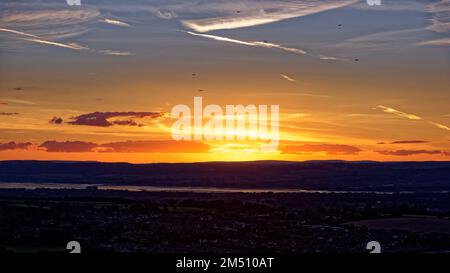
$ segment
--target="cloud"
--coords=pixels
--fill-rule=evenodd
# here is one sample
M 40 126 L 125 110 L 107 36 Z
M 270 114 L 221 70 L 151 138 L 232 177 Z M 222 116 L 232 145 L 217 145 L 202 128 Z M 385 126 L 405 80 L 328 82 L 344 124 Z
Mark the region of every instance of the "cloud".
M 53 153 L 57 152 L 68 153 L 81 153 L 88 152 L 111 153 L 206 153 L 210 151 L 210 145 L 201 142 L 187 141 L 161 140 L 128 141 L 99 144 L 91 142 L 81 141 L 52 141 L 46 141 L 37 147 L 41 149 L 41 150 Z M 24 143 L 16 144 L 13 142 L 5 144 L 0 144 L 0 150 L 25 149 L 32 145 L 31 143 Z
M 450 45 L 450 38 L 443 38 L 439 39 L 436 39 L 424 41 L 419 42 L 416 44 L 420 45 L 427 46 L 425 45 L 438 46 L 446 46 Z
M 79 9 L 72 9 L 66 8 L 60 9 L 56 8 L 46 9 L 44 4 L 32 10 L 29 8 L 25 11 L 23 10 L 23 6 L 10 4 L 8 7 L 1 7 L 5 9 L 0 14 L 0 27 L 18 29 L 25 32 L 33 32 L 34 36 L 44 37 L 43 40 L 50 40 L 52 41 L 64 38 L 74 37 L 89 31 L 89 23 L 93 22 L 100 14 L 98 10 L 91 8 L 83 7 Z
M 8 116 L 19 115 L 19 113 L 13 112 L 0 112 L 0 116 Z
M 30 105 L 35 105 L 37 104 L 31 101 L 24 100 L 18 99 L 1 99 L 4 101 L 11 103 L 19 104 Z M 1 104 L 8 105 L 8 103 L 7 103 L 3 103 Z
M 73 25 L 71 24 L 79 25 L 77 24 L 88 22 L 100 15 L 100 12 L 94 9 L 41 9 L 43 10 L 23 11 L 13 11 L 8 10 L 3 13 L 0 22 L 4 25 L 8 25 L 12 24 L 14 25 L 18 25 L 22 27 L 27 26 L 34 26 L 42 24 L 49 25 Z
M 130 25 L 129 24 L 122 21 L 111 19 L 104 19 L 100 21 L 107 24 L 109 24 L 122 27 L 130 27 Z
M 72 121 L 67 122 L 68 124 L 75 125 L 97 126 L 100 127 L 109 127 L 115 125 L 142 126 L 143 125 L 137 123 L 132 119 L 139 118 L 139 119 L 146 118 L 157 118 L 162 117 L 165 113 L 157 112 L 94 112 L 77 116 L 72 118 Z M 119 120 L 116 118 L 126 118 Z
M 280 74 L 281 77 L 288 81 L 292 82 L 296 82 L 296 80 L 284 74 Z
M 25 37 L 27 38 L 22 38 L 23 40 L 40 44 L 42 44 L 54 46 L 71 49 L 76 50 L 88 50 L 89 48 L 80 45 L 75 43 L 63 43 L 46 40 L 38 36 L 23 32 L 10 29 L 0 28 L 0 31 L 16 34 L 16 35 Z
M 213 35 L 203 34 L 187 31 L 185 32 L 191 35 L 196 36 L 197 36 L 217 41 L 232 43 L 249 46 L 255 47 L 270 48 L 274 48 L 293 53 L 302 55 L 307 54 L 306 51 L 302 50 L 303 49 L 293 48 L 287 47 L 272 43 L 256 41 L 245 41 L 224 37 Z
M 12 141 L 8 143 L 0 143 L 0 151 L 15 150 L 25 150 L 31 147 L 33 145 L 30 142 L 18 143 Z
M 450 30 L 450 0 L 432 1 L 435 3 L 427 3 L 427 1 L 397 1 L 393 0 L 388 4 L 384 4 L 378 7 L 372 7 L 362 2 L 352 7 L 361 8 L 367 10 L 373 10 L 374 8 L 380 11 L 384 10 L 389 11 L 399 11 L 404 12 L 406 11 L 420 13 L 425 13 L 424 16 L 432 16 L 427 26 L 408 29 L 400 29 L 375 33 L 367 34 L 362 36 L 351 38 L 339 43 L 331 45 L 332 48 L 343 49 L 350 49 L 354 52 L 360 51 L 365 52 L 371 51 L 392 50 L 403 50 L 408 46 L 448 46 L 450 43 L 448 37 L 443 38 L 439 38 L 421 41 L 420 37 L 428 37 L 427 31 L 431 31 L 446 35 Z
M 90 48 L 85 47 L 75 43 L 66 43 L 68 44 L 63 43 L 55 42 L 39 39 L 24 39 L 24 40 L 36 43 L 54 46 L 70 49 L 77 50 L 87 50 Z
M 132 56 L 136 55 L 135 53 L 119 51 L 109 50 L 103 50 L 99 51 L 99 52 L 106 55 L 121 56 Z
M 383 110 L 384 112 L 389 113 L 402 117 L 413 120 L 422 120 L 422 118 L 418 116 L 415 115 L 402 112 L 393 108 L 388 107 L 380 105 L 378 105 L 377 108 L 379 108 Z
M 132 56 L 136 55 L 135 53 L 119 51 L 109 50 L 92 50 L 85 46 L 80 45 L 76 43 L 66 43 L 51 41 L 45 39 L 35 35 L 24 32 L 11 29 L 0 28 L 0 31 L 15 34 L 21 37 L 22 40 L 35 43 L 53 46 L 70 49 L 80 51 L 78 50 L 83 50 L 106 55 L 119 56 Z
M 447 153 L 442 151 L 436 150 L 396 150 L 394 151 L 376 151 L 376 152 L 384 155 L 399 156 L 408 156 L 422 154 L 435 155 L 439 154 L 443 154 Z
M 27 33 L 11 29 L 1 28 L 0 27 L 0 31 L 14 34 L 22 36 L 24 36 L 32 38 L 41 38 L 38 36 Z
M 52 118 L 49 122 L 51 124 L 61 124 L 63 123 L 63 119 L 60 117 L 56 117 L 56 116 Z
M 148 141 L 129 141 L 108 143 L 100 145 L 97 150 L 100 152 L 127 153 L 205 153 L 210 150 L 210 146 L 207 144 L 199 142 L 187 141 L 159 140 L 152 140 Z
M 383 111 L 387 113 L 391 113 L 401 117 L 407 118 L 413 120 L 424 120 L 424 121 L 437 127 L 437 128 L 445 130 L 450 131 L 450 127 L 447 126 L 442 124 L 431 121 L 429 121 L 425 120 L 418 116 L 412 114 L 408 114 L 389 107 L 385 107 L 385 106 L 380 105 L 376 107 L 379 108 L 383 110 Z
M 255 26 L 277 22 L 283 20 L 300 17 L 346 6 L 358 2 L 358 0 L 311 0 L 309 1 L 281 1 L 255 2 L 254 5 L 264 5 L 264 7 L 257 9 L 251 7 L 251 3 L 248 3 L 250 11 L 242 14 L 236 14 L 236 11 L 231 15 L 219 17 L 202 19 L 184 20 L 182 22 L 184 26 L 198 32 L 208 32 L 213 30 L 232 29 Z
M 338 58 L 337 57 L 327 56 L 320 56 L 318 57 L 322 60 L 338 60 Z
M 420 140 L 406 140 L 402 141 L 394 141 L 389 144 L 416 144 L 429 143 L 428 141 Z
M 437 127 L 438 128 L 445 130 L 450 131 L 450 127 L 447 126 L 442 124 L 430 121 L 429 122 L 429 123 Z
M 415 47 L 424 33 L 425 28 L 413 28 L 409 29 L 392 30 L 375 33 L 365 34 L 361 36 L 355 37 L 333 44 L 329 45 L 330 48 L 340 50 L 352 51 L 352 54 L 363 54 L 368 52 L 391 51 L 403 50 L 408 47 Z
M 433 14 L 433 16 L 431 20 L 431 24 L 427 29 L 435 32 L 439 32 L 443 33 L 448 32 L 450 31 L 450 1 L 448 0 L 442 0 L 439 2 L 433 3 L 427 6 L 427 11 Z
M 43 148 L 48 152 L 62 152 L 66 153 L 79 152 L 93 152 L 93 149 L 97 147 L 98 145 L 94 143 L 90 142 L 76 141 L 67 141 L 63 142 L 51 141 L 46 141 L 43 143 L 38 147 Z
M 323 153 L 329 155 L 355 155 L 362 151 L 362 150 L 356 147 L 347 145 L 339 144 L 287 144 L 283 145 L 280 145 L 279 149 L 282 154 L 302 154 L 319 153 Z
M 178 17 L 178 16 L 175 12 L 166 10 L 159 10 L 159 9 L 155 12 L 158 17 L 164 19 L 173 19 Z

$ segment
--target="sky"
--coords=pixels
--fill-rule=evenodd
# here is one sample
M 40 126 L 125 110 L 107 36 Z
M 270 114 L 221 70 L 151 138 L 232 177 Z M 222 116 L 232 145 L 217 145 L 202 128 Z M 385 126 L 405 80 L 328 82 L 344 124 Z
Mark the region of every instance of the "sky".
M 381 6 L 370 6 L 363 0 L 300 0 L 296 1 L 254 0 L 237 1 L 201 0 L 81 0 L 81 6 L 69 6 L 65 0 L 36 0 L 10 1 L 0 0 L 0 160 L 82 160 L 134 162 L 177 162 L 267 160 L 306 160 L 449 161 L 450 154 L 450 0 L 382 0 Z M 182 104 L 192 107 L 196 96 L 202 96 L 203 104 L 228 105 L 280 105 L 278 150 L 267 152 L 260 150 L 262 140 L 174 141 L 172 135 L 173 117 L 169 114 L 175 105 Z

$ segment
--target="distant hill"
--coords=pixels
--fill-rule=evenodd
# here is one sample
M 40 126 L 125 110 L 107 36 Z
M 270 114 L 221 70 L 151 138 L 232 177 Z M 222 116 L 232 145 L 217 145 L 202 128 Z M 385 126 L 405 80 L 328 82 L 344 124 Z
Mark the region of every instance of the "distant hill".
M 315 161 L 297 162 L 275 161 L 235 162 L 179 163 L 171 164 L 167 163 L 149 164 L 55 161 L 0 161 L 0 182 L 67 183 L 93 183 L 117 185 L 174 186 L 253 188 L 291 188 L 337 190 L 365 190 L 398 191 L 418 190 L 435 191 L 450 190 L 450 162 L 379 162 L 365 161 L 357 162 L 335 161 Z

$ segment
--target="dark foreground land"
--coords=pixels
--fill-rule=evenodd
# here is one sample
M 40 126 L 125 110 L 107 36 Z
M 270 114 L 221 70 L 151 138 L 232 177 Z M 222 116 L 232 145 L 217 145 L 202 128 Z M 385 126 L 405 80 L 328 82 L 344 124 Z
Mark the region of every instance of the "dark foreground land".
M 442 253 L 450 250 L 450 194 L 379 195 L 365 194 L 319 194 L 305 193 L 275 194 L 266 193 L 250 194 L 159 193 L 85 190 L 39 190 L 0 190 L 0 252 L 64 252 L 67 242 L 75 240 L 81 243 L 84 252 L 145 252 L 149 253 L 186 252 L 218 253 L 227 252 L 300 253 L 364 253 L 367 242 L 374 240 L 381 243 L 383 252 L 419 253 L 426 252 Z M 399 229 L 398 221 L 408 221 Z M 365 219 L 370 219 L 368 225 L 364 225 Z
M 88 183 L 122 185 L 208 186 L 262 188 L 293 188 L 353 191 L 366 190 L 375 192 L 331 193 L 211 193 L 177 192 L 136 192 L 95 189 L 0 189 L 0 253 L 17 252 L 68 252 L 65 248 L 68 241 L 79 241 L 84 252 L 205 253 L 256 253 L 365 253 L 368 241 L 379 241 L 383 252 L 418 253 L 430 252 L 441 253 L 450 252 L 450 163 L 357 163 L 335 162 L 286 163 L 278 162 L 178 164 L 143 165 L 58 162 L 17 162 L 0 162 L 0 182 L 29 182 Z M 386 195 L 374 191 L 389 191 Z

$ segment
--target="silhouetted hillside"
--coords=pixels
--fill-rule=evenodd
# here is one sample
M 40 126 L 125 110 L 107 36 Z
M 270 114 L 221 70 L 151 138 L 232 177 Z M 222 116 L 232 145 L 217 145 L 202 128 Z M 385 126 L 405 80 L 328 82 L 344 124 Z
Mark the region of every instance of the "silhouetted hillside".
M 286 188 L 352 190 L 384 190 L 388 191 L 407 190 L 450 190 L 450 162 L 391 162 L 387 163 L 373 162 L 320 161 L 298 162 L 268 161 L 246 162 L 222 162 L 165 164 L 141 164 L 85 162 L 45 161 L 2 161 L 0 165 L 0 182 L 93 183 L 123 185 L 219 187 L 252 188 Z

